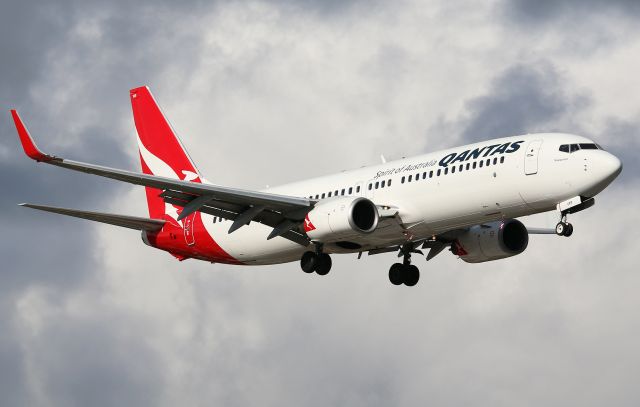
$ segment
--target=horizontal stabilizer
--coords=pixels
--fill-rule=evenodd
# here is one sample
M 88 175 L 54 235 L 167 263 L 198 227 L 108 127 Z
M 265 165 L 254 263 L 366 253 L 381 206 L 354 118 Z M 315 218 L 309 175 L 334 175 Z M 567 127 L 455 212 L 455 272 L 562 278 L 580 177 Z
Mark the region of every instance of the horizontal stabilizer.
M 19 205 L 35 209 L 84 219 L 85 219 L 137 230 L 156 231 L 161 230 L 165 222 L 164 220 L 152 219 L 130 216 L 77 210 L 64 208 L 47 206 L 24 203 Z

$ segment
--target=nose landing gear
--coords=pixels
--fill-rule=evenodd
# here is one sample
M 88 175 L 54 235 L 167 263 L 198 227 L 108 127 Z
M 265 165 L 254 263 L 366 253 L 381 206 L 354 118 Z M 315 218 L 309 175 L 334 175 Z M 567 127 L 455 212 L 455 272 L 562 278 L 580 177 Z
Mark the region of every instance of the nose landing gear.
M 567 237 L 571 236 L 573 232 L 573 228 L 572 224 L 567 222 L 567 214 L 563 212 L 560 222 L 557 223 L 555 230 L 557 235 L 559 236 L 563 236 Z

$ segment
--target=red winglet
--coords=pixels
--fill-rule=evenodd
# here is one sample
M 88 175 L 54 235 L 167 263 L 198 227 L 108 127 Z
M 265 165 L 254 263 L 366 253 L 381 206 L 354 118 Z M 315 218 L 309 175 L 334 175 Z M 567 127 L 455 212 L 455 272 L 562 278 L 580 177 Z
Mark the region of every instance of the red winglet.
M 49 161 L 55 158 L 46 154 L 39 150 L 18 114 L 16 110 L 12 108 L 11 112 L 21 143 L 26 155 L 33 159 L 37 161 Z

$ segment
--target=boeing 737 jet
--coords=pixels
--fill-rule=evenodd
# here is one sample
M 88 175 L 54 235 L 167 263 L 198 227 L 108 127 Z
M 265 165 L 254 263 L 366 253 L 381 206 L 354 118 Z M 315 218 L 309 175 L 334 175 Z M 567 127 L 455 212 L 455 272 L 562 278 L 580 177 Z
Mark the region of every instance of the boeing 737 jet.
M 145 187 L 149 217 L 137 217 L 23 203 L 27 207 L 139 230 L 145 244 L 169 253 L 179 260 L 194 259 L 237 265 L 263 265 L 299 261 L 303 272 L 326 275 L 333 265 L 330 255 L 345 253 L 374 255 L 395 252 L 402 261 L 391 265 L 388 275 L 392 284 L 413 286 L 419 281 L 419 270 L 412 262 L 412 255 L 423 254 L 421 249 L 430 249 L 425 260 L 430 260 L 446 248 L 468 264 L 502 259 L 522 253 L 527 247 L 530 233 L 552 233 L 568 237 L 574 231 L 566 216 L 592 206 L 596 195 L 605 189 L 622 171 L 621 161 L 591 140 L 577 135 L 558 133 L 542 133 L 496 139 L 257 191 L 218 185 L 207 181 L 197 169 L 147 87 L 139 87 L 130 91 L 142 173 L 74 161 L 43 153 L 36 145 L 16 111 L 11 111 L 23 149 L 28 157 L 39 162 L 139 185 Z M 516 218 L 546 211 L 557 211 L 559 221 L 554 229 L 527 228 Z

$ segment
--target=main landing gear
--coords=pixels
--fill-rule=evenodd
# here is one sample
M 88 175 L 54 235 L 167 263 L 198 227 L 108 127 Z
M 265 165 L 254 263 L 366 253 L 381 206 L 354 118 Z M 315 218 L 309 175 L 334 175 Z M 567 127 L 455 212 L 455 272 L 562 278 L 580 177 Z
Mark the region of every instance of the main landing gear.
M 326 253 L 322 253 L 321 246 L 314 252 L 305 252 L 302 257 L 300 262 L 302 270 L 306 273 L 311 273 L 315 272 L 319 275 L 324 275 L 328 274 L 330 270 L 332 265 L 332 261 L 330 256 Z
M 572 224 L 567 222 L 567 215 L 568 214 L 564 213 L 561 216 L 561 220 L 557 224 L 555 230 L 557 235 L 559 236 L 563 236 L 567 237 L 571 236 L 573 232 L 573 228 Z
M 392 265 L 389 271 L 389 280 L 394 285 L 399 285 L 403 284 L 407 286 L 414 286 L 418 283 L 420 276 L 419 269 L 415 266 L 411 264 L 411 252 L 419 252 L 412 248 L 406 247 L 401 248 L 401 255 L 403 255 L 403 263 L 396 263 Z

